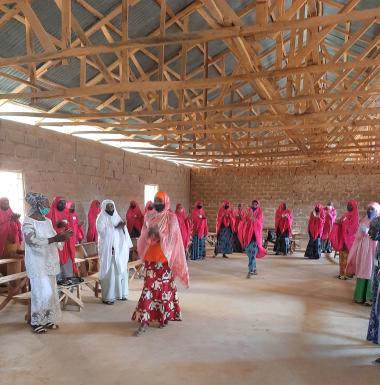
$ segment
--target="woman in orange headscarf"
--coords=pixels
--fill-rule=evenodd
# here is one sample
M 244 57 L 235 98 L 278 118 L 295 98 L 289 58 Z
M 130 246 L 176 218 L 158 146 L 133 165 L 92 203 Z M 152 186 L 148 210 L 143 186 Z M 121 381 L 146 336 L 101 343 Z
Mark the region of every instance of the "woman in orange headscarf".
M 141 235 L 137 244 L 138 253 L 145 263 L 145 271 L 144 286 L 137 307 L 131 319 L 141 323 L 135 335 L 143 333 L 152 322 L 158 322 L 160 327 L 165 327 L 169 321 L 181 321 L 181 315 L 176 285 L 174 280 L 178 279 L 186 288 L 189 284 L 189 277 L 184 247 L 176 214 L 170 210 L 170 201 L 168 195 L 163 192 L 157 192 L 154 201 L 154 210 L 145 216 Z

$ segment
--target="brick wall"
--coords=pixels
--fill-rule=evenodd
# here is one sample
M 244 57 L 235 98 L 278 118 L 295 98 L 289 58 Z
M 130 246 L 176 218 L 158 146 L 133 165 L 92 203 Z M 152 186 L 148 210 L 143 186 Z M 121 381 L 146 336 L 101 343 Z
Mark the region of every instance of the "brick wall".
M 380 201 L 380 185 L 379 178 L 380 170 L 373 167 L 335 167 L 323 169 L 311 168 L 307 169 L 297 168 L 277 171 L 267 170 L 256 171 L 252 169 L 229 172 L 221 170 L 198 170 L 191 173 L 191 203 L 199 198 L 204 199 L 206 209 L 209 219 L 211 231 L 215 231 L 215 219 L 218 207 L 224 199 L 228 199 L 235 205 L 240 202 L 247 205 L 254 199 L 258 199 L 264 209 L 265 221 L 265 226 L 270 227 L 274 225 L 274 214 L 281 201 L 286 201 L 289 207 L 293 210 L 294 218 L 294 227 L 304 233 L 306 229 L 308 218 L 315 202 L 320 201 L 324 204 L 332 200 L 340 216 L 345 210 L 348 199 L 358 199 L 362 216 L 365 212 L 365 206 L 372 201 Z
M 35 191 L 45 193 L 51 200 L 57 193 L 76 202 L 79 216 L 85 220 L 91 200 L 109 198 L 114 200 L 120 215 L 124 216 L 130 200 L 135 200 L 144 208 L 144 184 L 156 184 L 170 195 L 172 209 L 177 202 L 182 202 L 185 208 L 189 206 L 190 179 L 190 169 L 186 167 L 148 157 L 133 154 L 102 144 L 35 127 L 0 119 L 0 171 L 22 171 L 24 179 L 25 191 Z

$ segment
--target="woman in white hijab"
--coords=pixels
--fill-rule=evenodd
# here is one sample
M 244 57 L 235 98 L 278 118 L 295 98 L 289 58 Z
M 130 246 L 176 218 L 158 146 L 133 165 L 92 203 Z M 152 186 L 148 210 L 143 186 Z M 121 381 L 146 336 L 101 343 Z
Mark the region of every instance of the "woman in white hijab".
M 132 246 L 131 240 L 127 230 L 126 225 L 117 212 L 113 200 L 104 200 L 101 205 L 101 211 L 96 222 L 96 227 L 99 235 L 98 242 L 98 248 L 100 260 L 100 278 L 102 293 L 102 299 L 103 303 L 110 305 L 114 304 L 115 299 L 122 300 L 127 300 L 128 294 L 128 271 L 129 251 Z

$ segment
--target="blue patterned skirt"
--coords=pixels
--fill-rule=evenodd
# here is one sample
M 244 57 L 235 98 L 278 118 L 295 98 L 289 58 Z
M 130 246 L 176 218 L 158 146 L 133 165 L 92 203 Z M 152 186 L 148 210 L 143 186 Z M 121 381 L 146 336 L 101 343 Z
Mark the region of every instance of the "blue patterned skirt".
M 232 246 L 233 242 L 233 234 L 230 228 L 228 227 L 222 227 L 219 232 L 217 238 L 217 243 L 215 249 L 215 255 L 220 254 L 218 253 L 226 254 L 230 254 L 234 251 Z
M 200 240 L 196 235 L 192 237 L 192 246 L 191 259 L 194 260 L 204 259 L 206 255 L 206 249 L 205 245 L 206 237 L 202 237 Z
M 376 344 L 380 344 L 380 290 L 378 272 L 379 274 L 379 267 L 375 266 L 374 267 L 372 283 L 372 291 L 373 299 L 371 312 L 370 316 L 368 332 L 367 336 L 367 340 L 372 342 Z

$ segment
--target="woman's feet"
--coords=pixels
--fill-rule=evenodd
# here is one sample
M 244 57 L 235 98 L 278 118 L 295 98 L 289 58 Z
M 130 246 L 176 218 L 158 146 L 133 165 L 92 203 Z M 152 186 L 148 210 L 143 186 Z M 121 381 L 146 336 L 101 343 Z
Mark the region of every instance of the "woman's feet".
M 31 326 L 33 333 L 40 334 L 44 334 L 48 331 L 46 327 L 41 325 L 33 325 Z
M 376 359 L 375 362 L 376 364 L 380 364 L 380 357 Z
M 223 258 L 224 258 L 228 259 L 229 257 L 225 254 L 223 254 Z
M 45 325 L 46 328 L 51 330 L 55 330 L 59 329 L 59 325 L 53 323 L 49 323 Z
M 257 270 L 256 269 L 251 272 L 248 272 L 247 276 L 246 277 L 247 279 L 251 278 L 252 275 L 257 275 Z
M 134 334 L 137 337 L 146 332 L 148 328 L 148 325 L 144 324 L 143 326 L 141 323 L 139 327 Z
M 105 300 L 101 301 L 104 303 L 102 304 L 110 305 L 114 305 L 114 301 L 103 301 Z
M 119 301 L 127 301 L 127 298 L 125 297 L 121 297 L 123 298 L 118 298 Z

